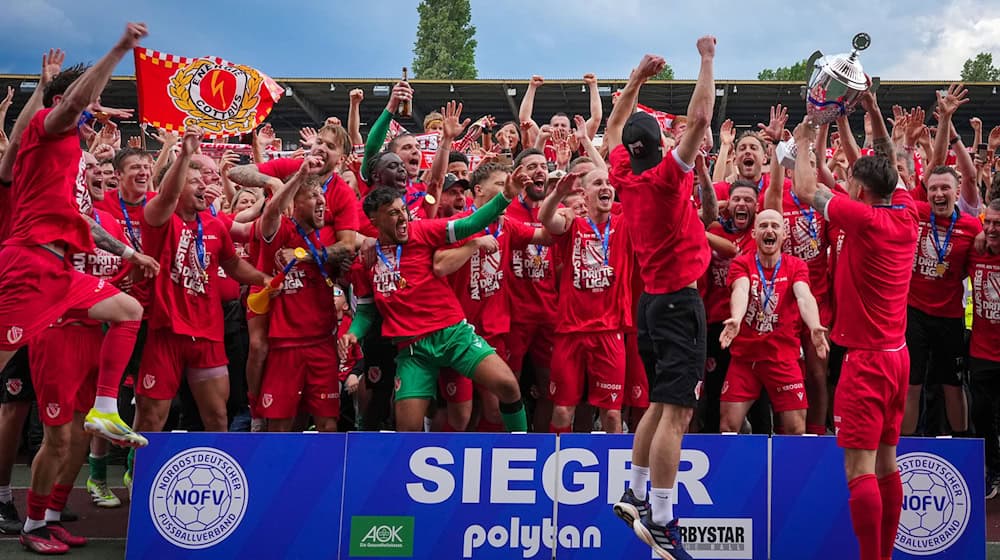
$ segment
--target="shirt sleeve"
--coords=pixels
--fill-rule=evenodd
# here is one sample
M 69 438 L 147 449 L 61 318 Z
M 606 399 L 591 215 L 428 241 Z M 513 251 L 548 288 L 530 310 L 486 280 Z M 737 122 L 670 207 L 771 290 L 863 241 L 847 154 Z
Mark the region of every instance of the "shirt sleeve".
M 874 209 L 869 205 L 853 200 L 846 196 L 833 196 L 827 204 L 824 217 L 831 223 L 853 236 L 861 233 L 869 227 L 874 217 Z
M 750 273 L 746 259 L 734 259 L 731 264 L 727 279 L 727 286 L 731 289 L 736 280 L 740 278 L 750 278 Z
M 330 226 L 336 231 L 357 231 L 359 224 L 358 215 L 360 206 L 351 188 L 338 174 L 325 194 L 327 208 L 326 225 Z
M 620 189 L 623 185 L 627 184 L 628 176 L 631 172 L 627 150 L 622 144 L 614 148 L 609 155 L 609 169 L 610 173 L 609 177 L 616 190 Z
M 219 224 L 221 246 L 220 248 L 219 263 L 225 262 L 238 257 L 235 250 L 234 244 L 230 235 L 228 228 L 225 227 L 222 222 L 217 220 L 218 226 Z
M 795 259 L 795 265 L 789 276 L 789 281 L 790 285 L 794 285 L 797 282 L 804 282 L 809 285 L 810 281 L 810 278 L 808 266 L 802 259 Z
M 513 219 L 504 219 L 503 223 L 503 227 L 506 234 L 511 236 L 510 241 L 511 246 L 516 246 L 518 247 L 530 244 L 534 236 L 535 228 Z

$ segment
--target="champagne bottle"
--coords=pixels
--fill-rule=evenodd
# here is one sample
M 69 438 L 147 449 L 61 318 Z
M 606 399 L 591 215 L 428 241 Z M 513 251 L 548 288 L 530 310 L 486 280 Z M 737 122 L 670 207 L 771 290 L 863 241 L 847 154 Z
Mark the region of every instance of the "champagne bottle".
M 412 114 L 411 100 L 402 100 L 399 104 L 397 110 L 397 115 L 404 118 L 410 118 Z M 402 81 L 407 83 L 408 75 L 407 68 L 403 66 L 402 71 Z

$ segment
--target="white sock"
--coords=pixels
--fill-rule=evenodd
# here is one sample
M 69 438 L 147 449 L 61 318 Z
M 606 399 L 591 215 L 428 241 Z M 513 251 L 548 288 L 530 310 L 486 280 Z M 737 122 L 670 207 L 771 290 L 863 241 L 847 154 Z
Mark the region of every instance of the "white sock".
M 34 520 L 26 517 L 23 530 L 27 533 L 39 528 L 45 526 L 45 520 Z
M 45 511 L 44 520 L 46 522 L 57 522 L 61 521 L 61 511 L 58 511 L 47 508 Z
M 642 467 L 638 466 L 633 463 L 630 469 L 631 477 L 630 486 L 636 498 L 640 500 L 645 500 L 647 493 L 647 485 L 649 478 L 649 467 Z
M 8 485 L 0 485 L 0 503 L 8 503 L 12 502 L 12 492 L 11 487 L 8 483 Z
M 664 526 L 674 519 L 673 514 L 673 504 L 672 502 L 673 488 L 657 488 L 653 487 L 650 492 L 651 514 L 652 520 L 656 525 Z
M 94 408 L 103 413 L 118 413 L 117 402 L 117 398 L 98 396 L 95 399 Z

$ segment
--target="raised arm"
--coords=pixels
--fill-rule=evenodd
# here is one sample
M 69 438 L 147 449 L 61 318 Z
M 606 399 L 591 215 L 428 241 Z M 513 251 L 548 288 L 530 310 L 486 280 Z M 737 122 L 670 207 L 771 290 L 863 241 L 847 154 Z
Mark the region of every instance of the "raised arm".
M 491 235 L 485 235 L 468 240 L 463 246 L 449 249 L 438 249 L 434 254 L 433 271 L 436 277 L 445 277 L 454 273 L 458 270 L 480 249 L 484 249 L 487 254 L 499 251 L 499 246 L 495 238 Z
M 727 119 L 721 124 L 719 136 L 720 146 L 712 176 L 712 182 L 721 182 L 726 180 L 726 164 L 734 147 L 736 135 L 734 125 L 731 119 Z
M 596 134 L 603 119 L 603 106 L 598 87 L 597 77 L 593 73 L 588 73 L 583 76 L 584 83 L 588 86 L 590 107 L 590 116 L 586 123 L 586 131 L 589 139 L 592 139 Z
M 48 134 L 61 134 L 76 127 L 81 115 L 92 103 L 96 102 L 111 76 L 115 68 L 125 55 L 138 45 L 139 41 L 148 35 L 148 31 L 144 23 L 128 23 L 124 34 L 110 51 L 75 81 L 65 93 L 60 103 L 46 116 L 44 126 Z
M 940 165 L 944 163 L 943 159 L 947 153 L 948 145 L 952 146 L 956 156 L 956 162 L 958 169 L 962 176 L 961 189 L 961 198 L 969 206 L 974 208 L 979 206 L 979 195 L 976 183 L 977 173 L 972 159 L 962 141 L 960 136 L 956 134 L 953 124 L 953 117 L 958 108 L 970 101 L 967 90 L 960 84 L 952 84 L 943 96 L 938 91 L 938 136 L 935 140 L 935 164 Z M 944 141 L 951 136 L 950 143 Z
M 393 116 L 402 100 L 412 100 L 413 91 L 407 82 L 401 82 L 396 83 L 385 108 L 370 128 L 365 147 L 364 156 L 361 167 L 362 178 L 366 181 L 371 180 L 365 174 L 369 161 L 382 150 Z
M 826 206 L 833 195 L 829 189 L 819 189 L 816 177 L 816 171 L 810 160 L 810 151 L 806 148 L 815 141 L 816 131 L 808 117 L 794 129 L 794 139 L 797 147 L 796 162 L 794 173 L 793 189 L 797 196 L 803 204 L 808 204 L 825 215 Z
M 526 91 L 519 108 L 519 120 L 523 127 L 525 123 L 529 122 L 536 128 L 537 124 L 532 117 L 533 107 L 536 90 L 545 82 L 541 76 L 533 75 L 530 80 Z
M 888 158 L 895 168 L 896 156 L 895 149 L 877 101 L 876 95 L 869 91 L 862 94 L 860 98 L 860 103 L 870 117 L 871 129 L 872 147 L 877 154 Z
M 365 143 L 360 132 L 360 106 L 364 96 L 362 89 L 358 88 L 351 90 L 349 94 L 350 100 L 348 119 L 348 126 L 347 128 L 350 139 L 353 145 L 359 145 Z
M 676 155 L 680 161 L 690 167 L 693 163 L 705 135 L 705 131 L 710 127 L 715 101 L 715 90 L 713 72 L 713 68 L 716 44 L 716 38 L 708 35 L 698 39 L 697 47 L 701 60 L 698 78 L 687 109 L 688 126 L 676 149 Z
M 574 173 L 566 175 L 559 179 L 555 187 L 543 201 L 539 208 L 539 220 L 547 231 L 553 235 L 562 235 L 570 229 L 574 218 L 572 212 L 560 212 L 559 205 L 563 199 L 571 194 L 583 194 L 580 184 L 581 176 Z
M 203 134 L 201 129 L 195 126 L 191 126 L 186 129 L 181 145 L 181 152 L 168 171 L 163 181 L 158 195 L 150 200 L 144 208 L 144 215 L 147 224 L 152 227 L 159 227 L 164 225 L 175 211 L 188 176 L 188 169 L 191 158 L 199 148 Z
M 155 179 L 160 176 L 160 172 L 169 165 L 173 157 L 173 148 L 177 143 L 179 139 L 177 132 L 160 129 L 158 139 L 161 144 L 161 148 L 151 172 L 152 181 L 150 183 L 154 190 L 158 190 L 159 186 Z
M 574 134 L 580 145 L 584 148 L 585 152 L 597 169 L 607 170 L 607 165 L 604 159 L 591 140 L 590 134 L 587 125 L 582 116 L 576 114 L 573 119 L 576 127 Z
M 603 144 L 607 146 L 609 153 L 621 143 L 622 132 L 625 124 L 635 109 L 640 88 L 649 79 L 661 71 L 666 64 L 665 58 L 647 54 L 642 59 L 637 67 L 632 71 L 625 87 L 621 90 L 620 95 L 613 108 L 606 129 Z
M 696 158 L 695 166 L 696 178 L 698 183 L 701 203 L 701 218 L 704 225 L 707 228 L 717 220 L 719 212 L 718 202 L 715 189 L 708 171 L 708 165 L 706 156 L 699 154 Z
M 265 205 L 259 223 L 261 238 L 267 241 L 272 241 L 280 226 L 282 213 L 292 205 L 295 197 L 308 175 L 320 173 L 322 166 L 322 161 L 314 156 L 307 156 L 299 169 L 274 195 Z
M 853 166 L 854 162 L 860 158 L 860 150 L 853 135 L 847 115 L 840 115 L 837 120 L 837 129 L 840 134 L 840 145 L 847 159 L 848 167 Z
M 273 193 L 280 189 L 284 183 L 278 178 L 272 177 L 259 171 L 256 163 L 234 166 L 227 173 L 228 178 L 235 183 L 245 187 L 265 189 Z
M 463 104 L 451 100 L 441 110 L 443 117 L 442 130 L 433 162 L 424 179 L 428 194 L 434 197 L 433 213 L 428 210 L 428 217 L 436 214 L 437 204 L 447 169 L 451 149 L 454 140 L 459 137 L 470 123 L 470 119 L 461 120 Z
M 51 49 L 42 57 L 42 65 L 39 83 L 19 114 L 8 138 L 9 142 L 8 147 L 0 160 L 0 182 L 9 183 L 12 179 L 13 166 L 19 147 L 21 137 L 35 113 L 43 107 L 43 101 L 44 91 L 49 82 L 61 71 L 61 67 L 65 57 L 64 53 L 58 49 Z

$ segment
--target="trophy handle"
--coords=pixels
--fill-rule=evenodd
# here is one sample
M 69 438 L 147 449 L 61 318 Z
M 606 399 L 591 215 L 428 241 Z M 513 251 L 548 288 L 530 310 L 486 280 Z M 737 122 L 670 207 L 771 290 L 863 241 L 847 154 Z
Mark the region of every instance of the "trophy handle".
M 869 92 L 875 93 L 878 89 L 880 85 L 880 77 L 877 76 L 869 78 L 870 83 Z
M 811 70 L 815 67 L 818 60 L 823 57 L 823 54 L 817 50 L 808 58 L 806 66 Z

